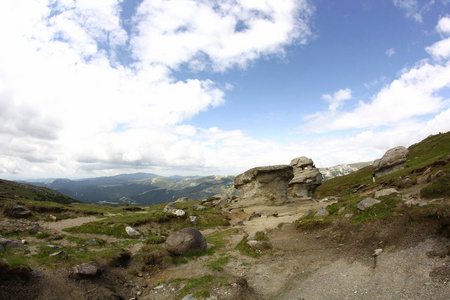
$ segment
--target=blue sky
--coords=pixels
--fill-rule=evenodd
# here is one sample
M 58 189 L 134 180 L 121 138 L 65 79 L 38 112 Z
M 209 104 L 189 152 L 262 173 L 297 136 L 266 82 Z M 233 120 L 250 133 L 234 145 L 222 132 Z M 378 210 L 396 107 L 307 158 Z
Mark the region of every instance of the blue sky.
M 3 46 L 0 53 L 0 178 L 13 179 L 48 177 L 76 178 L 145 171 L 165 175 L 235 175 L 255 166 L 288 163 L 297 156 L 311 157 L 318 167 L 378 159 L 389 148 L 400 145 L 408 146 L 430 135 L 450 131 L 450 0 L 327 1 L 323 0 L 229 0 L 225 1 L 191 0 L 108 0 L 96 1 L 51 0 L 7 1 L 0 2 L 0 36 Z

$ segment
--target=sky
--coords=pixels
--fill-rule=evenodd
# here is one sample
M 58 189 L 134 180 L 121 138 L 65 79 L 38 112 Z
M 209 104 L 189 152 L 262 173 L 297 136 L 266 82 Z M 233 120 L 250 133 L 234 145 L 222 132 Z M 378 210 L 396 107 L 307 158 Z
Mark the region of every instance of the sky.
M 389 148 L 402 145 L 407 147 L 431 135 L 450 131 L 450 0 L 95 0 L 1 0 L 0 6 L 0 178 L 13 180 L 37 178 L 84 178 L 138 172 L 149 172 L 161 175 L 236 175 L 256 166 L 287 164 L 294 158 L 301 156 L 312 158 L 317 167 L 374 160 L 381 157 Z

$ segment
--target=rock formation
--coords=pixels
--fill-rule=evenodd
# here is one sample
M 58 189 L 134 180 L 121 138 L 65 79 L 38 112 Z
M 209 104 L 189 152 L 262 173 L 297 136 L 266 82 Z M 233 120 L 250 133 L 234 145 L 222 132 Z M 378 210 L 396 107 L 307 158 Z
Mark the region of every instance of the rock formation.
M 322 175 L 319 171 L 314 165 L 312 159 L 302 156 L 303 157 L 296 158 L 291 161 L 290 165 L 293 169 L 294 177 L 289 183 L 289 186 L 287 191 L 288 197 L 295 198 L 312 198 L 317 187 L 321 185 L 322 179 Z
M 395 171 L 403 169 L 409 152 L 408 149 L 402 146 L 398 146 L 389 150 L 385 153 L 381 159 L 377 159 L 372 165 L 374 169 L 375 175 L 377 177 L 381 176 L 386 175 Z
M 287 191 L 288 185 L 294 175 L 292 167 L 287 165 L 274 165 L 276 166 L 255 167 L 237 176 L 234 181 L 234 185 L 238 190 L 240 206 L 242 207 L 258 205 L 281 205 L 287 201 Z

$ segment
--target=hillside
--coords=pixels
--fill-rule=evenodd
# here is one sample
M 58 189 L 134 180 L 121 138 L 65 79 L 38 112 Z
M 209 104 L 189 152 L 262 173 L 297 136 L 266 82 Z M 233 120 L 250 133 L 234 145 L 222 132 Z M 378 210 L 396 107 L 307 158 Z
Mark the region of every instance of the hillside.
M 205 199 L 217 194 L 231 194 L 235 193 L 233 184 L 234 176 L 180 177 L 182 176 L 162 177 L 155 174 L 147 173 L 136 173 L 134 174 L 124 174 L 115 176 L 75 180 L 65 179 L 56 179 L 50 182 L 27 182 L 34 185 L 43 186 L 60 192 L 72 198 L 89 203 L 116 205 L 123 205 L 127 203 L 133 205 L 150 205 L 168 202 L 181 197 L 187 197 L 194 201 Z
M 224 203 L 220 197 L 213 197 L 206 201 L 175 203 L 175 207 L 185 212 L 185 216 L 177 216 L 169 211 L 164 211 L 165 204 L 137 207 L 130 206 L 114 207 L 80 203 L 60 204 L 36 199 L 29 191 L 35 188 L 24 185 L 9 186 L 4 180 L 0 185 L 8 188 L 0 200 L 2 215 L 0 222 L 0 299 L 62 299 L 91 299 L 145 299 L 149 300 L 184 299 L 284 299 L 288 300 L 309 299 L 450 299 L 450 264 L 450 132 L 430 137 L 410 147 L 405 169 L 372 180 L 372 171 L 370 165 L 348 175 L 327 180 L 316 190 L 320 198 L 314 200 L 290 201 L 280 206 L 266 206 L 231 209 L 234 197 Z M 170 233 L 186 227 L 199 229 L 206 239 L 208 249 L 179 255 L 169 253 L 164 243 Z M 9 207 L 20 205 L 31 211 L 31 215 L 19 220 L 8 215 Z M 378 200 L 377 204 L 363 210 L 358 207 L 361 201 L 369 197 Z M 138 179 L 134 184 L 148 185 L 148 181 L 161 181 L 160 185 L 170 184 L 165 178 Z M 83 263 L 89 263 L 87 269 L 97 271 L 89 275 L 80 275 L 75 273 Z M 180 189 L 194 188 L 199 184 L 191 184 L 192 179 L 185 181 L 177 181 Z M 129 225 L 140 234 L 131 237 L 125 230 Z M 195 215 L 197 222 L 190 221 Z

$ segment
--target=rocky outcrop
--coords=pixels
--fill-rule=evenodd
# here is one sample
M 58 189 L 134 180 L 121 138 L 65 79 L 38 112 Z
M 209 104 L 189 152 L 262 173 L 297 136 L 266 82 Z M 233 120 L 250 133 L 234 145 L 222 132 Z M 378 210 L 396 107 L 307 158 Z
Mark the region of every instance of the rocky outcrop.
M 201 232 L 196 229 L 192 228 L 185 228 L 178 231 L 171 233 L 167 238 L 165 244 L 166 249 L 172 254 L 179 255 L 189 252 L 196 251 L 202 251 L 207 249 L 206 239 Z
M 314 193 L 318 186 L 320 186 L 322 181 L 322 175 L 319 171 L 314 165 L 312 159 L 302 156 L 303 157 L 296 158 L 292 160 L 289 166 L 293 167 L 294 178 L 289 182 L 289 186 L 287 191 L 288 197 L 295 198 L 310 198 L 314 197 Z
M 255 167 L 237 176 L 234 181 L 234 185 L 238 189 L 239 199 L 239 206 L 244 207 L 259 205 L 283 205 L 287 200 L 287 193 L 288 185 L 294 176 L 292 167 L 287 165 L 274 165 L 276 166 Z
M 395 171 L 403 169 L 409 152 L 408 149 L 402 146 L 401 146 L 390 149 L 386 152 L 381 159 L 376 160 L 373 164 L 374 171 L 376 177 L 386 175 Z

